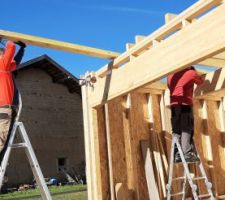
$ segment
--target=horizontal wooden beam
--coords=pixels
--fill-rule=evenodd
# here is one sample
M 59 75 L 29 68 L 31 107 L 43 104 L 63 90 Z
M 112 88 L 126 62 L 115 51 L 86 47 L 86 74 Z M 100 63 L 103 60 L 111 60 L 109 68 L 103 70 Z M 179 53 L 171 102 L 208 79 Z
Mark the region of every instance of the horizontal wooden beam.
M 159 81 L 158 82 L 152 83 L 143 87 L 142 87 L 138 89 L 137 90 L 138 93 L 146 93 L 157 94 L 161 95 L 159 94 L 163 94 L 163 93 L 167 88 L 167 84 Z
M 225 67 L 225 59 L 220 59 L 213 57 L 211 58 L 209 58 L 203 61 L 202 61 L 199 63 L 197 64 L 201 65 L 214 67 L 221 68 Z
M 192 23 L 180 32 L 168 38 L 161 42 L 153 48 L 147 51 L 123 66 L 109 74 L 103 78 L 98 78 L 93 90 L 89 91 L 91 106 L 96 106 L 118 96 L 123 95 L 131 91 L 161 79 L 171 73 L 176 72 L 189 66 L 200 62 L 215 55 L 225 51 L 225 17 L 224 12 L 225 8 L 225 4 L 222 4 L 209 13 L 203 16 L 194 23 Z M 135 46 L 131 48 L 132 50 Z
M 153 40 L 159 40 L 163 39 L 170 34 L 180 29 L 182 25 L 182 21 L 185 20 L 191 20 L 195 18 L 203 13 L 207 10 L 214 6 L 221 4 L 222 0 L 202 0 L 198 1 L 193 5 L 172 20 L 160 28 L 144 39 L 138 43 L 132 48 L 128 51 L 124 53 L 119 56 L 111 63 L 98 70 L 96 73 L 99 77 L 102 77 L 106 75 L 108 71 L 114 68 L 118 68 L 119 66 L 124 64 L 129 61 L 130 55 L 138 55 L 140 51 L 141 52 L 148 48 L 152 45 Z M 194 32 L 196 31 L 195 29 Z
M 8 31 L 0 30 L 0 37 L 14 41 L 21 41 L 27 44 L 32 45 L 48 48 L 56 49 L 73 53 L 82 54 L 90 56 L 108 59 L 113 59 L 120 55 L 120 53 L 90 47 L 64 42 L 56 40 L 49 39 L 41 37 L 33 36 L 30 35 L 13 32 Z
M 225 55 L 217 55 L 212 58 L 209 58 L 197 64 L 201 65 L 215 67 L 225 67 Z M 177 17 L 177 15 L 172 13 L 167 13 L 165 16 L 165 22 L 167 23 L 171 21 L 172 20 Z M 189 25 L 190 23 L 191 22 L 187 22 L 183 21 L 183 26 L 188 23 Z M 194 19 L 191 21 L 195 21 L 197 19 Z

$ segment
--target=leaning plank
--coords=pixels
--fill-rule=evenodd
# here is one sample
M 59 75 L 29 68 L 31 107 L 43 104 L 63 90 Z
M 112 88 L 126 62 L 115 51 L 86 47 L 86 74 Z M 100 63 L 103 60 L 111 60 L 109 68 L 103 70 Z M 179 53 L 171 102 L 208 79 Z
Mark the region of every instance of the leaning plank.
M 140 87 L 158 80 L 167 75 L 185 68 L 193 64 L 196 64 L 225 50 L 225 17 L 224 12 L 225 8 L 225 4 L 223 4 L 216 8 L 209 13 L 200 18 L 199 20 L 191 24 L 184 29 L 179 34 L 175 34 L 162 42 L 155 47 L 134 59 L 122 67 L 114 71 L 103 78 L 98 78 L 94 90 L 90 93 L 91 97 L 92 106 L 96 106 L 102 103 Z M 213 23 L 208 23 L 209 21 L 213 21 Z M 130 49 L 136 48 L 134 47 Z
M 84 46 L 55 40 L 43 38 L 44 37 L 39 37 L 13 32 L 8 31 L 0 30 L 0 37 L 15 41 L 22 41 L 28 44 L 47 48 L 51 48 L 64 51 L 92 56 L 96 57 L 109 59 L 113 59 L 118 56 L 119 56 L 119 53 L 100 49 Z
M 142 140 L 141 143 L 142 155 L 145 162 L 145 171 L 147 183 L 149 195 L 150 200 L 157 200 L 161 199 L 159 197 L 158 187 L 157 189 L 156 181 L 154 176 L 154 172 L 152 162 L 151 154 L 149 145 L 149 141 L 147 140 Z

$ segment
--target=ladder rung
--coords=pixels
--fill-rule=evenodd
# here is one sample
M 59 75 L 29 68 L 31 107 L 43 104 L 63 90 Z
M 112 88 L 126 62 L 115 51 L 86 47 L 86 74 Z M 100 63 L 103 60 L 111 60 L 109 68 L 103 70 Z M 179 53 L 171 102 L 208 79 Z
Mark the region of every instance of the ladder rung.
M 186 162 L 186 163 L 191 165 L 192 164 L 200 164 L 201 163 L 200 159 L 199 161 L 194 161 Z
M 183 192 L 178 192 L 180 193 L 171 194 L 171 196 L 176 196 L 183 195 L 185 193 Z
M 13 144 L 9 147 L 14 148 L 24 148 L 28 146 L 24 143 L 15 143 L 17 144 Z
M 195 181 L 198 180 L 202 180 L 207 178 L 205 177 L 197 177 L 192 179 Z
M 198 196 L 200 198 L 206 198 L 212 196 L 209 194 L 203 194 Z
M 183 180 L 187 177 L 183 176 L 181 177 L 173 178 L 172 180 L 174 181 Z

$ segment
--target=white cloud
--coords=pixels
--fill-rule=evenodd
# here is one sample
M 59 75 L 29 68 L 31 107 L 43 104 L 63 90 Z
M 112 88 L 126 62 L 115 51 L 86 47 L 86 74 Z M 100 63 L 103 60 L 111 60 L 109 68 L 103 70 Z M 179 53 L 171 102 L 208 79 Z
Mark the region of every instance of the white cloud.
M 88 7 L 88 8 L 93 9 L 103 10 L 107 11 L 122 12 L 130 12 L 139 14 L 154 15 L 159 15 L 163 14 L 163 12 L 151 10 L 139 9 L 140 8 L 124 7 L 109 6 L 103 5 L 94 6 L 96 5 L 91 5 L 89 6 Z

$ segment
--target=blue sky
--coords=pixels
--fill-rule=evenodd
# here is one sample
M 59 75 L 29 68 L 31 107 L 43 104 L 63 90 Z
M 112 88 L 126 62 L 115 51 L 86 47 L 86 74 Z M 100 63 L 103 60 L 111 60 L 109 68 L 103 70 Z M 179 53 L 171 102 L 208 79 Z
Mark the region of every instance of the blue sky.
M 164 15 L 169 12 L 174 13 L 180 13 L 198 0 L 191 0 L 186 1 L 178 0 L 91 0 L 17 0 L 1 1 L 1 6 L 0 29 L 45 37 L 98 48 L 120 52 L 125 51 L 125 44 L 134 42 L 135 35 L 148 35 L 155 30 L 164 24 Z M 108 62 L 107 60 L 59 51 L 32 46 L 28 46 L 23 61 L 26 61 L 44 54 L 48 55 L 73 74 L 78 77 L 88 71 L 92 71 L 98 69 Z

